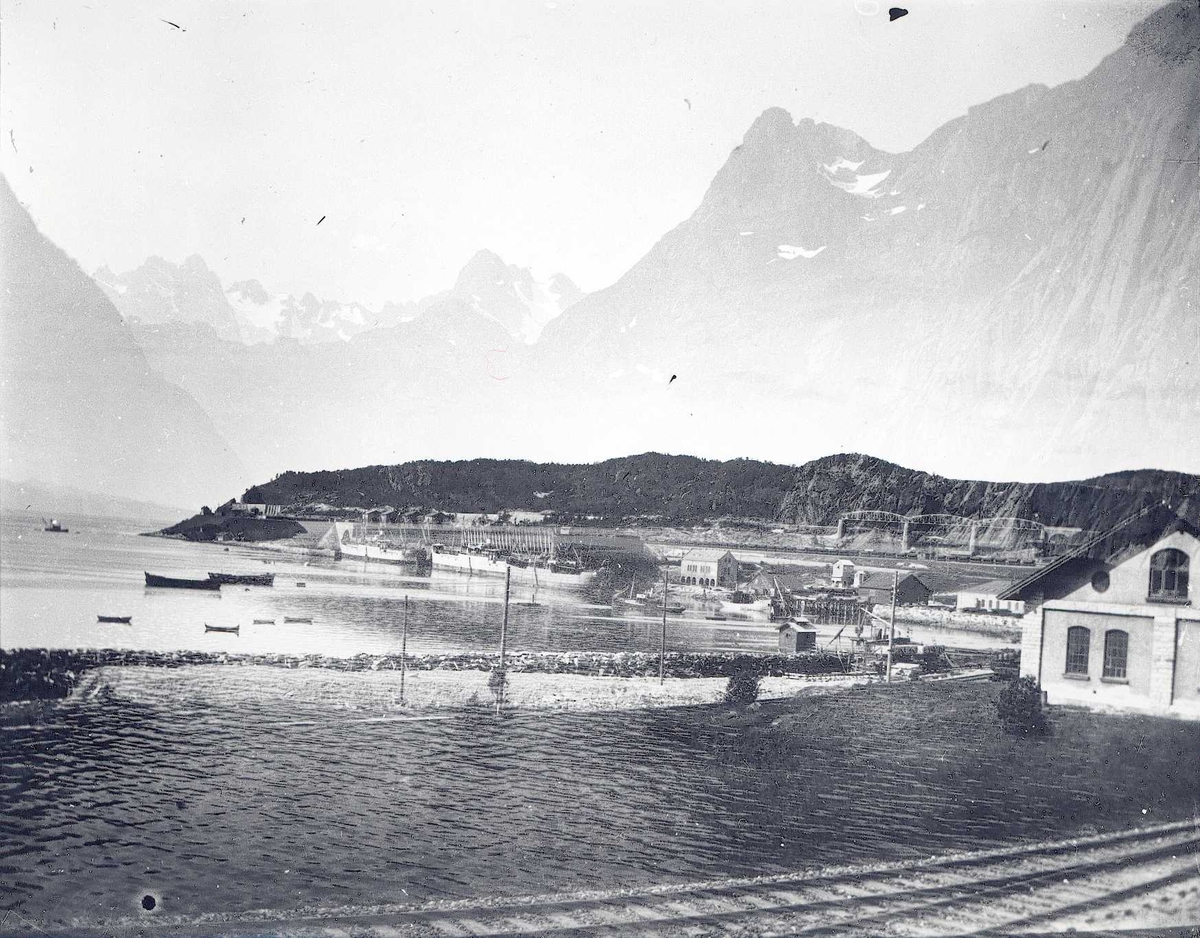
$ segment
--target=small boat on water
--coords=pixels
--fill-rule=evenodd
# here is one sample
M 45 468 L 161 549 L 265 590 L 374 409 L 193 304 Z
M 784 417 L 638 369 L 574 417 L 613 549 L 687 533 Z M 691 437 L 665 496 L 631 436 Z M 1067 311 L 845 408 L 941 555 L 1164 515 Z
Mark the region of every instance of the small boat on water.
M 227 584 L 267 586 L 273 586 L 275 573 L 259 574 L 238 574 L 216 573 L 209 572 L 208 576 L 210 580 L 214 580 L 222 584 Z
M 178 578 L 156 575 L 145 571 L 145 582 L 147 587 L 195 589 L 202 590 L 220 590 L 221 582 L 210 579 L 197 580 L 197 579 Z
M 312 617 L 286 617 L 282 620 L 286 623 L 312 623 Z
M 44 531 L 48 533 L 69 533 L 69 529 L 61 525 L 60 522 L 54 519 L 47 520 L 43 517 Z
M 252 622 L 254 624 L 275 624 L 275 619 L 253 619 Z
M 302 588 L 306 587 L 306 583 L 302 581 L 299 581 L 295 583 L 296 587 Z
M 704 616 L 706 619 L 712 621 L 727 621 L 728 617 L 720 613 L 715 613 Z
M 234 633 L 240 633 L 240 625 L 228 626 L 216 626 L 205 623 L 205 632 L 211 632 Z
M 621 594 L 617 594 L 613 599 L 614 604 L 638 607 L 644 607 L 646 604 L 644 600 L 635 596 L 636 580 L 631 583 L 628 596 Z
M 133 616 L 114 616 L 98 615 L 97 619 L 99 623 L 130 624 Z

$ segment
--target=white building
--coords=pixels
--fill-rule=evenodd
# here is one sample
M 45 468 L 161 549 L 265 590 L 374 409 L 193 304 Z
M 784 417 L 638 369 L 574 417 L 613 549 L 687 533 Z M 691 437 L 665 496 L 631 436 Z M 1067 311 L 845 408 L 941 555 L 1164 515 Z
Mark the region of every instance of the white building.
M 738 578 L 738 561 L 730 551 L 705 551 L 701 549 L 693 549 L 684 554 L 680 562 L 680 584 L 736 589 Z
M 1200 529 L 1163 505 L 1143 511 L 999 594 L 999 599 L 1023 599 L 1033 608 L 1024 617 L 1020 673 L 1036 678 L 1049 704 L 1074 704 L 1093 708 L 1131 710 L 1200 719 L 1200 609 L 1195 608 L 1196 589 L 1191 580 L 1191 566 L 1200 564 Z
M 854 586 L 856 566 L 853 562 L 844 559 L 840 559 L 833 563 L 830 579 L 831 586 L 839 588 L 850 588 Z

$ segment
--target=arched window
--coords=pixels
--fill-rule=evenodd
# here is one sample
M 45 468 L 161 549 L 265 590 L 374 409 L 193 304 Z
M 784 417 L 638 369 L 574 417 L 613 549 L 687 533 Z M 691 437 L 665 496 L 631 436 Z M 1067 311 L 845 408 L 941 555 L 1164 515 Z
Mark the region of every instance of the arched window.
M 1157 552 L 1152 556 L 1149 585 L 1149 598 L 1173 601 L 1186 600 L 1188 595 L 1188 580 L 1189 560 L 1188 555 L 1178 549 L 1168 548 Z
M 1110 630 L 1105 633 L 1103 676 L 1105 678 L 1125 680 L 1127 676 L 1128 642 L 1128 634 L 1121 630 Z
M 1090 649 L 1090 631 L 1087 627 L 1076 626 L 1068 629 L 1067 634 L 1066 663 L 1065 672 L 1068 674 L 1087 675 Z

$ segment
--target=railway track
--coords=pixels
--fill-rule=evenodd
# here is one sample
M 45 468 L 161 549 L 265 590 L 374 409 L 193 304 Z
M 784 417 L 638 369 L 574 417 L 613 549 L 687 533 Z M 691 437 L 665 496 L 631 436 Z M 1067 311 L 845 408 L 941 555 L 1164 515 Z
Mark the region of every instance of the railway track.
M 1057 842 L 857 868 L 807 871 L 763 877 L 619 891 L 359 907 L 208 917 L 200 921 L 132 919 L 100 930 L 72 927 L 71 934 L 131 935 L 147 928 L 166 934 L 253 934 L 464 937 L 473 936 L 682 936 L 795 934 L 812 936 L 951 935 L 986 932 L 1051 931 L 1071 925 L 1082 932 L 1170 919 L 1200 924 L 1200 823 L 1190 821 Z

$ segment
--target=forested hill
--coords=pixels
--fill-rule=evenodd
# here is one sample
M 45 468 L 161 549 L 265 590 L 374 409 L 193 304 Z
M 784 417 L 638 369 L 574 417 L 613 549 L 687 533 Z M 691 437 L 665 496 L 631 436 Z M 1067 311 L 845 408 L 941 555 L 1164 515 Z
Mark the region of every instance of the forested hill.
M 418 461 L 397 465 L 305 473 L 289 472 L 245 492 L 244 501 L 287 505 L 326 504 L 341 507 L 420 507 L 453 513 L 495 511 L 506 509 L 556 512 L 564 516 L 599 515 L 612 519 L 635 515 L 658 515 L 674 520 L 730 516 L 773 519 L 793 482 L 796 468 L 751 460 L 714 461 L 692 457 L 649 453 L 590 464 L 536 463 L 522 460 Z
M 946 513 L 972 517 L 1014 516 L 1038 519 L 1046 524 L 1098 529 L 1114 523 L 1148 502 L 1166 499 L 1194 514 L 1200 513 L 1200 476 L 1155 470 L 1122 472 L 1080 481 L 1045 483 L 993 482 L 948 479 L 859 454 L 838 454 L 793 467 L 746 459 L 723 462 L 692 457 L 649 453 L 590 464 L 537 463 L 517 460 L 426 461 L 334 471 L 285 473 L 244 493 L 244 501 L 300 506 L 423 508 L 453 513 L 510 510 L 553 511 L 564 517 L 594 515 L 613 521 L 636 514 L 676 521 L 737 517 L 811 524 L 832 524 L 842 512 L 857 509 L 888 510 L 899 514 Z

